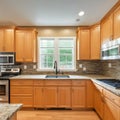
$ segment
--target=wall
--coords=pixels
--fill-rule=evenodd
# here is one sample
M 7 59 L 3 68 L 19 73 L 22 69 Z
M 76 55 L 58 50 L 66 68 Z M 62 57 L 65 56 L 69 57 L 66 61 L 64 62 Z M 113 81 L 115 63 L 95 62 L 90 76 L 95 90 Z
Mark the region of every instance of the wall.
M 38 36 L 43 37 L 65 37 L 72 36 L 76 36 L 76 28 L 78 27 L 65 26 L 67 27 L 64 26 L 63 28 L 62 26 L 56 27 L 57 26 L 51 27 L 46 27 L 48 26 L 44 27 L 37 27 L 38 35 Z
M 101 72 L 99 73 L 106 75 L 114 77 L 118 79 L 120 79 L 120 60 L 102 60 L 104 61 L 100 61 L 101 68 Z M 111 67 L 110 69 L 108 66 L 108 65 L 110 62 L 112 66 Z
M 77 70 L 76 71 L 70 72 L 65 72 L 63 71 L 64 74 L 74 74 L 79 75 L 94 74 L 103 74 L 99 72 L 101 71 L 101 68 L 100 61 L 78 61 L 76 62 Z M 37 67 L 37 64 L 35 63 L 23 63 L 17 66 L 20 67 L 22 70 L 22 74 L 54 74 L 55 72 L 54 71 L 50 72 L 37 71 L 36 69 L 33 69 L 33 66 L 36 65 Z M 86 67 L 86 71 L 83 71 L 83 68 L 79 68 L 79 64 L 82 64 L 83 67 Z M 24 65 L 28 66 L 27 67 L 27 69 L 24 69 Z

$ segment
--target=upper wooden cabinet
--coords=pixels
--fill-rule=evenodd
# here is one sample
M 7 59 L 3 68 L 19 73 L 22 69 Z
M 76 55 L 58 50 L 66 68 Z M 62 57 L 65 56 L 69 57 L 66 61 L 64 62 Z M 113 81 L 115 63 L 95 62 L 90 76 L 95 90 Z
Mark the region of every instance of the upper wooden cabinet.
M 94 60 L 95 59 L 100 59 L 100 25 L 96 25 L 96 26 L 91 27 L 90 34 L 91 32 L 91 57 L 90 58 Z
M 0 51 L 3 52 L 14 52 L 14 28 L 0 28 Z
M 36 56 L 36 31 L 33 29 L 24 29 L 26 30 L 21 29 L 21 31 L 19 28 L 18 31 L 17 29 L 15 33 L 16 39 L 16 45 L 15 43 L 16 47 L 15 49 L 16 53 L 16 61 L 19 62 L 36 62 L 36 58 L 35 60 Z
M 112 40 L 113 38 L 113 14 L 110 15 L 110 16 L 103 20 L 102 19 L 101 26 L 101 43 L 103 43 L 105 41 Z
M 119 8 L 115 10 L 114 15 L 114 39 L 115 39 L 120 37 L 120 6 Z
M 77 53 L 77 60 L 86 60 L 90 59 L 90 32 L 89 28 L 85 28 L 87 27 L 83 28 L 79 28 L 77 32 L 77 41 L 76 45 L 77 43 L 77 49 L 76 47 Z

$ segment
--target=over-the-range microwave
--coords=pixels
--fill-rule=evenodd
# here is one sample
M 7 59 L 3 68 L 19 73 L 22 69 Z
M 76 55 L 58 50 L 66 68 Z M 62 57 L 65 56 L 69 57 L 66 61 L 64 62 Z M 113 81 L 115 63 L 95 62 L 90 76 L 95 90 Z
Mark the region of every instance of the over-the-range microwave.
M 15 52 L 0 52 L 0 65 L 14 65 L 15 63 Z
M 102 44 L 101 49 L 101 58 L 104 60 L 109 60 L 116 59 L 120 59 L 120 37 L 119 39 L 105 42 L 106 43 Z

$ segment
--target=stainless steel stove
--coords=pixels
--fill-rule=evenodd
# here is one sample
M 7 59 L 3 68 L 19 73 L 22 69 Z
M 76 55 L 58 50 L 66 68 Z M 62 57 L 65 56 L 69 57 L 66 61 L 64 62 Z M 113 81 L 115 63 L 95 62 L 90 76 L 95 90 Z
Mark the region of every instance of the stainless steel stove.
M 16 75 L 20 74 L 20 68 L 3 68 L 1 69 L 0 84 L 0 103 L 9 103 L 10 101 L 9 97 L 11 97 L 9 95 L 10 91 L 9 78 L 12 77 L 16 76 Z

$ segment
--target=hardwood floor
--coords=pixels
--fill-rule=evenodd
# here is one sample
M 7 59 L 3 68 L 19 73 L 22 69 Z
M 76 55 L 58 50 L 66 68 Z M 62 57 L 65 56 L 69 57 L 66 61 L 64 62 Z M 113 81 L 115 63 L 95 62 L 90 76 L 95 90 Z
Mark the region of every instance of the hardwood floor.
M 30 111 L 26 111 L 20 110 L 22 111 L 18 111 L 17 118 L 17 120 L 100 120 L 100 119 L 94 111 L 78 111 L 62 110 L 58 110 L 60 111 L 56 110 L 42 110 L 44 111 L 40 110 Z

